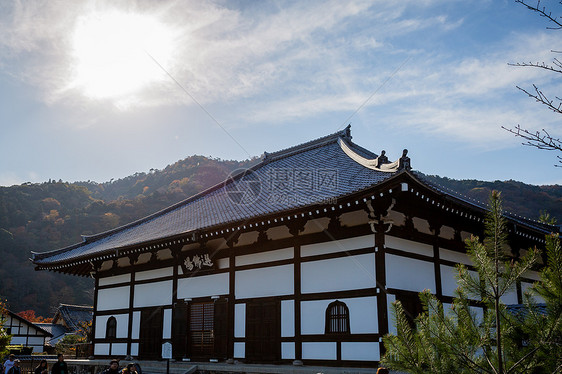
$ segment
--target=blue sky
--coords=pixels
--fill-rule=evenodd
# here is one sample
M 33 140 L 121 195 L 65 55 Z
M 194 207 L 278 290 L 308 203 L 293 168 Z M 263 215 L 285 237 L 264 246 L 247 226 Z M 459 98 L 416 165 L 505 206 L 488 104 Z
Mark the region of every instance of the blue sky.
M 79 1 L 0 1 L 0 186 L 53 179 L 106 181 L 165 166 L 193 154 L 230 159 L 243 159 L 278 150 L 335 132 L 351 122 L 353 141 L 377 153 L 384 149 L 392 161 L 407 147 L 415 170 L 457 179 L 517 180 L 533 184 L 562 184 L 562 169 L 554 168 L 556 154 L 521 146 L 521 142 L 500 128 L 520 125 L 533 129 L 547 128 L 555 136 L 562 135 L 560 118 L 525 96 L 515 86 L 532 87 L 533 82 L 554 96 L 562 91 L 560 79 L 551 72 L 508 66 L 507 62 L 553 61 L 552 49 L 560 49 L 560 31 L 546 30 L 547 22 L 513 1 L 355 1 Z M 555 0 L 541 3 L 562 13 Z

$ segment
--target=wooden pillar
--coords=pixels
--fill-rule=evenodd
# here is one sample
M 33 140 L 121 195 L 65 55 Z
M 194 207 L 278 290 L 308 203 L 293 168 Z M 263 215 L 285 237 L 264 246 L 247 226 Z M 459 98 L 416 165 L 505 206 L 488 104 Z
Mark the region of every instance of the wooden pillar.
M 388 333 L 388 324 L 389 322 L 387 308 L 386 272 L 386 266 L 385 257 L 386 253 L 385 246 L 385 233 L 388 227 L 383 223 L 379 223 L 375 225 L 375 269 L 376 285 L 379 290 L 377 300 L 378 329 L 381 336 L 382 336 Z M 384 348 L 381 345 L 381 356 L 384 352 Z
M 301 323 L 301 299 L 302 301 L 301 292 L 301 246 L 299 233 L 302 232 L 307 221 L 304 219 L 296 219 L 287 224 L 290 233 L 293 237 L 294 247 L 294 329 L 295 351 L 295 360 L 302 360 L 302 346 Z
M 92 269 L 92 273 L 95 280 L 94 289 L 93 312 L 91 330 L 92 328 L 92 356 L 94 355 L 96 336 L 96 324 L 97 310 L 98 298 L 99 282 L 99 278 L 98 271 L 101 266 L 101 262 L 97 262 L 91 263 Z
M 127 355 L 131 357 L 132 345 L 132 338 L 133 318 L 134 296 L 135 273 L 136 273 L 134 265 L 138 259 L 139 255 L 135 254 L 129 256 L 129 263 L 131 267 L 131 271 L 130 272 L 131 276 L 130 283 L 129 304 L 128 323 L 127 349 Z
M 228 321 L 227 328 L 227 358 L 234 358 L 234 342 L 235 308 L 235 254 L 234 246 L 237 243 L 241 233 L 240 231 L 237 231 L 229 236 L 226 241 L 228 247 L 229 265 L 229 292 L 227 308 Z
M 433 254 L 434 272 L 434 276 L 436 288 L 435 291 L 436 297 L 440 300 L 442 300 L 442 282 L 441 278 L 440 255 L 439 251 L 440 245 L 439 246 L 440 241 L 439 236 L 442 223 L 436 220 L 429 220 L 430 229 L 433 233 Z

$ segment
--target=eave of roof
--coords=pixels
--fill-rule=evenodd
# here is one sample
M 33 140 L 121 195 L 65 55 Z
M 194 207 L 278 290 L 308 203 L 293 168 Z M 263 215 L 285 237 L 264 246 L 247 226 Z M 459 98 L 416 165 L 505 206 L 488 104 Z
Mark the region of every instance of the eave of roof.
M 269 202 L 265 205 L 258 201 L 247 207 L 233 204 L 224 198 L 220 199 L 219 193 L 225 194 L 225 190 L 246 176 L 244 172 L 235 175 L 225 181 L 170 207 L 131 223 L 106 232 L 85 238 L 84 242 L 58 250 L 34 255 L 33 261 L 39 269 L 60 268 L 53 265 L 62 264 L 68 265 L 69 261 L 80 265 L 83 269 L 76 272 L 85 275 L 89 273 L 89 260 L 96 258 L 101 259 L 113 257 L 132 248 L 147 247 L 161 240 L 165 240 L 169 243 L 181 237 L 226 226 L 236 226 L 260 217 L 267 219 L 278 214 L 289 214 L 318 205 L 322 198 L 347 198 L 404 175 L 416 183 L 427 188 L 460 205 L 482 211 L 487 209 L 485 205 L 471 200 L 461 195 L 432 184 L 416 173 L 410 172 L 383 171 L 373 167 L 377 155 L 351 142 L 351 136 L 349 127 L 344 130 L 306 143 L 273 153 L 265 153 L 261 162 L 249 169 L 262 177 L 272 171 L 286 169 L 294 170 L 300 167 L 308 167 L 316 170 L 326 165 L 336 167 L 342 176 L 342 188 L 331 194 L 321 194 L 325 191 L 314 191 L 318 196 L 308 204 L 282 205 Z M 523 225 L 544 232 L 553 230 L 530 220 L 520 220 Z M 357 157 L 353 157 L 346 150 L 356 153 Z M 134 238 L 129 240 L 127 235 Z M 190 219 L 191 225 L 187 224 Z

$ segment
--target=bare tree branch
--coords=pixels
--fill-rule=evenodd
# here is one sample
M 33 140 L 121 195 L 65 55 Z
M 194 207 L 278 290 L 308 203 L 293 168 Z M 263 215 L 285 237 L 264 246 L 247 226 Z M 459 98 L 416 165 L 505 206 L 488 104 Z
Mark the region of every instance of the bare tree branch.
M 561 17 L 553 17 L 551 12 L 547 11 L 545 7 L 541 8 L 540 1 L 540 0 L 537 1 L 537 5 L 533 6 L 526 2 L 522 0 L 515 0 L 516 3 L 519 3 L 523 5 L 528 8 L 528 9 L 538 13 L 539 15 L 548 19 L 549 21 L 554 23 L 558 27 L 547 27 L 547 29 L 562 29 L 562 22 L 557 19 Z
M 541 131 L 531 132 L 523 128 L 519 124 L 514 128 L 507 128 L 502 126 L 503 129 L 513 134 L 517 137 L 521 137 L 525 140 L 522 144 L 526 146 L 530 146 L 543 150 L 562 151 L 562 141 L 560 138 L 556 138 L 552 137 L 548 131 L 544 129 Z M 560 165 L 554 165 L 558 167 L 562 167 L 562 156 L 557 156 Z
M 543 128 L 542 131 L 530 131 L 518 125 L 513 128 L 507 128 L 502 125 L 502 128 L 516 136 L 524 139 L 523 145 L 534 147 L 543 150 L 548 150 L 562 152 L 562 139 L 551 136 L 549 132 Z M 554 99 L 549 98 L 543 91 L 533 84 L 534 91 L 525 89 L 519 86 L 515 87 L 545 106 L 550 110 L 558 114 L 562 114 L 562 100 L 560 96 L 554 96 Z M 549 29 L 562 30 L 562 17 L 552 16 L 551 12 L 541 5 L 540 0 L 536 0 L 536 5 L 532 5 L 528 0 L 515 0 L 515 2 L 523 5 L 528 9 L 539 14 L 540 16 L 545 18 L 550 22 L 554 23 L 557 27 L 546 27 Z M 551 65 L 541 62 L 508 63 L 508 65 L 519 67 L 531 67 L 545 70 L 556 73 L 562 74 L 562 61 L 555 57 Z M 562 156 L 557 156 L 559 162 L 554 166 L 562 167 Z M 562 51 L 550 50 L 554 53 L 562 53 Z M 562 1 L 558 2 L 562 5 Z
M 558 114 L 562 114 L 562 101 L 557 97 L 555 98 L 559 101 L 557 103 L 552 100 L 548 99 L 548 97 L 540 90 L 539 90 L 537 86 L 533 84 L 534 90 L 535 88 L 535 93 L 531 93 L 524 89 L 516 85 L 517 88 L 525 93 L 530 97 L 535 99 L 536 101 L 545 105 L 551 110 Z

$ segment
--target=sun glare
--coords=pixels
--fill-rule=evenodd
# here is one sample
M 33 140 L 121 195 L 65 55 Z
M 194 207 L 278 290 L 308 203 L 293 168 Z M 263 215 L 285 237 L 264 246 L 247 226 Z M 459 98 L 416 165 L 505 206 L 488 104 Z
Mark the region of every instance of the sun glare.
M 164 80 L 166 76 L 162 70 L 153 60 L 150 55 L 163 66 L 167 66 L 170 61 L 173 50 L 173 34 L 169 28 L 154 17 L 143 15 L 112 11 L 113 12 L 97 13 L 82 17 L 78 20 L 73 37 L 73 54 L 75 63 L 74 74 L 74 83 L 86 96 L 96 99 L 107 99 L 118 98 L 138 92 L 153 83 Z

